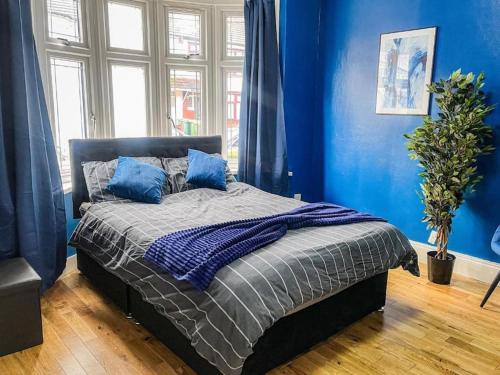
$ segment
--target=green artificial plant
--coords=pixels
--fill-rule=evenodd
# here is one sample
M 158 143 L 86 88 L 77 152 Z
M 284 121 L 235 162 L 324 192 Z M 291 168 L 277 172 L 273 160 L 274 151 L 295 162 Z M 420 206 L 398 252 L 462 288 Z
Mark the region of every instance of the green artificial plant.
M 429 229 L 437 230 L 437 259 L 447 259 L 448 238 L 455 213 L 464 200 L 465 191 L 472 191 L 483 177 L 477 174 L 477 160 L 479 156 L 493 152 L 494 148 L 491 143 L 492 128 L 484 123 L 484 119 L 495 107 L 486 104 L 486 97 L 482 89 L 484 85 L 484 74 L 480 73 L 477 77 L 472 73 L 462 74 L 460 69 L 452 73 L 449 78 L 428 85 L 428 91 L 433 94 L 440 111 L 437 118 L 425 116 L 422 125 L 416 128 L 414 132 L 404 136 L 409 140 L 407 144 L 410 158 L 418 161 L 422 170 L 419 174 L 423 179 L 419 195 L 424 205 L 424 221 Z

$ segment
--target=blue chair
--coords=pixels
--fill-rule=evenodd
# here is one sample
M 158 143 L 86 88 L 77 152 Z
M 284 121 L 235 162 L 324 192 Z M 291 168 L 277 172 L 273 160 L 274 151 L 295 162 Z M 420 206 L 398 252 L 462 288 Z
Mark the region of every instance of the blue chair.
M 494 252 L 500 255 L 500 227 L 499 225 L 492 239 L 491 243 L 491 247 Z M 500 281 L 500 272 L 499 270 L 495 279 L 489 288 L 480 306 L 483 307 L 486 302 L 499 283 Z

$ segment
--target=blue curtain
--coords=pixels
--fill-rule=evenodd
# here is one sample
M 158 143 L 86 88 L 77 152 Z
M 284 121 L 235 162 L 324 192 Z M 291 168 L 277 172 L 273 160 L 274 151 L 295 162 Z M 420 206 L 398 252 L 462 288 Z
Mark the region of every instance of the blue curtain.
M 24 257 L 43 279 L 43 291 L 53 284 L 65 267 L 66 259 L 66 224 L 63 192 L 52 134 L 41 79 L 34 41 L 29 0 L 2 0 L 0 8 L 0 260 L 13 257 Z
M 241 107 L 239 142 L 239 168 L 238 172 L 239 180 L 248 183 L 268 192 L 284 195 L 288 195 L 288 173 L 286 141 L 283 110 L 283 95 L 282 91 L 275 14 L 275 0 L 245 0 L 244 9 L 246 42 Z

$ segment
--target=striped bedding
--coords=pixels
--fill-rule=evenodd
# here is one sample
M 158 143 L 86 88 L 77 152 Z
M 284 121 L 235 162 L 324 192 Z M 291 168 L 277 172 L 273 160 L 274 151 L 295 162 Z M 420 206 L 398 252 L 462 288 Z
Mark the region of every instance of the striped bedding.
M 246 358 L 252 354 L 252 347 L 270 326 L 279 319 L 317 301 L 339 292 L 360 281 L 400 265 L 418 275 L 417 256 L 404 235 L 392 225 L 384 222 L 370 222 L 336 226 L 303 228 L 292 231 L 278 241 L 247 255 L 220 269 L 207 289 L 200 293 L 187 282 L 178 281 L 144 259 L 144 253 L 154 240 L 166 234 L 185 229 L 211 224 L 266 216 L 288 211 L 301 206 L 304 202 L 272 195 L 245 184 L 229 183 L 227 192 L 209 189 L 197 189 L 169 195 L 158 205 L 131 203 L 127 201 L 105 202 L 90 205 L 71 238 L 70 244 L 84 250 L 107 269 L 139 291 L 145 300 L 153 304 L 159 313 L 163 314 L 189 339 L 197 352 L 225 374 L 240 374 Z
M 198 290 L 205 290 L 212 281 L 219 269 L 246 255 L 280 239 L 290 230 L 294 230 L 309 227 L 340 225 L 374 221 L 387 221 L 377 217 L 340 206 L 327 203 L 311 203 L 280 214 L 244 220 L 236 220 L 178 231 L 159 238 L 150 246 L 144 255 L 145 259 L 155 264 L 172 275 L 175 279 L 189 282 Z

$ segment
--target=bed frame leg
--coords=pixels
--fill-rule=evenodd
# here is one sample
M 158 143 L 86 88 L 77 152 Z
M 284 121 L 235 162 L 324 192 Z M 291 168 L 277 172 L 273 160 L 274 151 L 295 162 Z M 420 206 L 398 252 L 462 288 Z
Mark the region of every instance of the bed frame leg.
M 377 312 L 384 313 L 385 310 L 385 306 L 383 306 L 379 308 L 378 310 L 379 311 Z

